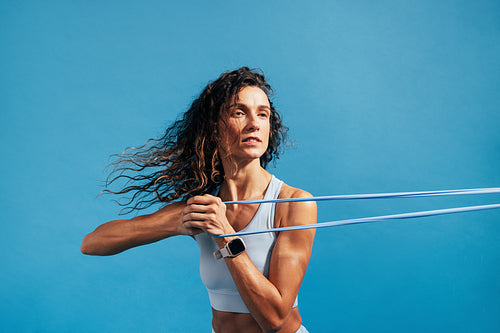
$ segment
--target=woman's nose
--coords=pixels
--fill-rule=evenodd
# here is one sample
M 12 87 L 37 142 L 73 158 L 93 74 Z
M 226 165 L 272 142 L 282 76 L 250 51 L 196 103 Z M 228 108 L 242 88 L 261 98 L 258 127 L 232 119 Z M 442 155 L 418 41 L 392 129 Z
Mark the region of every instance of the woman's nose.
M 246 127 L 248 131 L 254 131 L 259 130 L 260 126 L 258 121 L 258 117 L 255 115 L 250 115 L 247 119 L 248 122 Z

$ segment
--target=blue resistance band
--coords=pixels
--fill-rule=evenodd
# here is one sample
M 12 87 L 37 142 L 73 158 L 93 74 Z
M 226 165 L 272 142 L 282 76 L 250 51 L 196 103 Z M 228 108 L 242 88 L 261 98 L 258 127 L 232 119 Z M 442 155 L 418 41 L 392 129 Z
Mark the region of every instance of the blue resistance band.
M 292 202 L 317 201 L 334 200 L 372 199 L 393 198 L 409 198 L 420 197 L 443 196 L 458 195 L 483 194 L 500 193 L 500 188 L 478 188 L 476 189 L 467 189 L 449 190 L 431 191 L 409 192 L 384 193 L 372 194 L 339 195 L 296 198 L 270 199 L 266 200 L 253 200 L 229 201 L 223 202 L 226 204 L 252 204 L 269 203 Z
M 426 211 L 371 217 L 342 220 L 306 225 L 294 226 L 247 232 L 240 232 L 213 237 L 226 237 L 250 235 L 265 233 L 328 227 L 352 224 L 366 223 L 400 219 L 405 219 L 457 213 L 483 210 L 500 208 L 500 204 L 461 207 Z M 387 193 L 375 194 L 341 195 L 300 198 L 291 198 L 263 200 L 230 201 L 224 202 L 226 204 L 245 204 L 268 203 L 291 202 L 317 201 L 328 200 L 372 199 L 381 198 L 403 198 L 420 197 L 439 196 L 454 195 L 481 194 L 500 193 L 500 188 L 481 188 L 479 189 L 447 190 L 439 191 L 409 192 Z

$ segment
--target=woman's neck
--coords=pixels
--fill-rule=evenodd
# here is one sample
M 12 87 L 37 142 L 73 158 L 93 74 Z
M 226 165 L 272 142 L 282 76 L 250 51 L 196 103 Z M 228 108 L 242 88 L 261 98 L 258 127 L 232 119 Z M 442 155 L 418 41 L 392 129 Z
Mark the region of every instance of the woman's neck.
M 226 173 L 220 189 L 220 195 L 223 201 L 236 200 L 243 200 L 258 199 L 262 197 L 266 190 L 271 178 L 271 174 L 264 169 L 258 164 L 254 164 L 256 163 L 238 167 L 237 171 L 230 173 Z

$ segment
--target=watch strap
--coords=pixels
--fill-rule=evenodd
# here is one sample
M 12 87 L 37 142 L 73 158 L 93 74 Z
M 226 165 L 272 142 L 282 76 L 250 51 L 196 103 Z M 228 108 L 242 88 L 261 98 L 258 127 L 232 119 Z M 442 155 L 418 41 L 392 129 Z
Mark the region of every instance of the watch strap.
M 229 249 L 227 244 L 222 248 L 220 249 L 215 251 L 214 254 L 215 259 L 217 259 L 217 260 L 225 257 L 230 256 Z
M 246 247 L 245 244 L 242 239 L 238 237 L 232 240 L 226 244 L 223 248 L 216 250 L 213 254 L 215 258 L 215 259 L 219 260 L 219 259 L 228 257 L 231 258 L 235 257 L 244 252 Z M 233 253 L 231 250 L 230 246 L 236 244 L 240 243 L 240 247 L 237 251 L 239 252 Z

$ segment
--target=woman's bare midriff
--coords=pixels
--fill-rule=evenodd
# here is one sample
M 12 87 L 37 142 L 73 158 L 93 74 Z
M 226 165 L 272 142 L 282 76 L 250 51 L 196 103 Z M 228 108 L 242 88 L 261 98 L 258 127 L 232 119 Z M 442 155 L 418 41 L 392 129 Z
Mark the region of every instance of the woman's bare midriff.
M 216 333 L 236 332 L 241 333 L 261 333 L 263 332 L 260 327 L 250 313 L 240 313 L 224 312 L 218 311 L 212 308 L 213 318 L 212 324 Z M 298 306 L 292 309 L 292 310 L 285 324 L 279 333 L 294 333 L 301 327 L 301 317 L 298 310 Z

